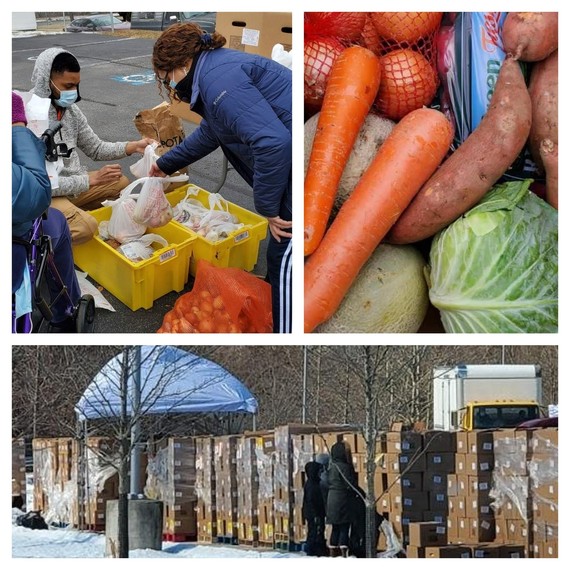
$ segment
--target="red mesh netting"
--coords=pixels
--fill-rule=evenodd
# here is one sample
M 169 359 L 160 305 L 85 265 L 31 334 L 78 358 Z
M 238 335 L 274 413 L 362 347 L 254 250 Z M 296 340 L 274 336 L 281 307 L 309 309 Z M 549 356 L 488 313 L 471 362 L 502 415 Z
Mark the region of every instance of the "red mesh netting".
M 398 120 L 413 110 L 429 104 L 433 99 L 437 91 L 438 79 L 436 68 L 436 45 L 434 40 L 442 19 L 442 12 L 407 12 L 381 13 L 370 13 L 370 18 L 378 34 L 382 67 L 382 79 L 379 92 L 375 104 L 382 114 L 394 120 Z
M 306 115 L 314 114 L 320 110 L 331 68 L 341 51 L 348 45 L 359 44 L 369 49 L 381 58 L 382 68 L 382 81 L 375 105 L 382 114 L 397 121 L 411 111 L 431 103 L 437 91 L 438 79 L 436 68 L 436 45 L 434 39 L 439 28 L 443 12 L 403 12 L 339 13 L 314 12 L 305 14 L 305 107 Z
M 199 260 L 195 284 L 191 291 L 180 296 L 175 303 L 174 308 L 165 315 L 161 328 L 156 332 L 165 333 L 272 333 L 271 288 L 269 284 L 245 271 L 237 268 L 216 268 L 206 261 Z

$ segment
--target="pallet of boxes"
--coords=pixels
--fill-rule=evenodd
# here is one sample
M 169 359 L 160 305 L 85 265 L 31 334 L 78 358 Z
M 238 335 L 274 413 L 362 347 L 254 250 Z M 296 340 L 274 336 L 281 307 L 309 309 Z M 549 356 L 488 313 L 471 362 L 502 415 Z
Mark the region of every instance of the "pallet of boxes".
M 163 511 L 164 515 L 163 534 L 165 540 L 173 542 L 194 541 L 197 537 L 197 533 L 196 462 L 196 445 L 194 437 L 171 437 L 158 443 L 149 443 L 149 447 L 146 484 L 144 488 L 145 496 L 151 499 L 163 501 L 164 507 Z
M 387 475 L 387 491 L 379 498 L 380 509 L 393 526 L 409 557 L 420 558 L 495 558 L 556 557 L 558 540 L 557 429 L 548 428 L 527 430 L 478 430 L 470 432 L 414 431 L 400 429 L 387 433 L 387 450 L 382 469 Z

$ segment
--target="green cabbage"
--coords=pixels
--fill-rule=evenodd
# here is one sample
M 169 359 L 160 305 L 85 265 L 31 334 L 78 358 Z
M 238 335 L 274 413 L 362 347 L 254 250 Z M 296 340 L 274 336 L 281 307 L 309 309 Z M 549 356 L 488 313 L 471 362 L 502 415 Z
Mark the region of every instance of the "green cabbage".
M 430 253 L 429 297 L 432 304 L 439 309 L 445 331 L 453 333 L 557 333 L 558 309 L 558 212 L 528 190 L 532 180 L 496 185 L 479 204 L 434 237 Z

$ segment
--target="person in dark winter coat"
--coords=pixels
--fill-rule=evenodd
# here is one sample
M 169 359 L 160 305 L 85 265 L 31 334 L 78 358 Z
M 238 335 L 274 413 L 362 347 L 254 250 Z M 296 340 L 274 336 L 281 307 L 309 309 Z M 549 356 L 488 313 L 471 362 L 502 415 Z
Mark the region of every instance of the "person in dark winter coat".
M 366 558 L 366 511 L 364 499 L 366 494 L 362 488 L 357 487 L 350 499 L 350 520 L 349 553 L 358 558 Z M 380 530 L 380 526 L 384 518 L 381 514 L 376 511 L 376 522 L 374 532 L 373 543 L 377 546 Z
M 310 461 L 305 466 L 305 471 L 307 479 L 304 488 L 302 511 L 303 521 L 307 522 L 307 529 L 306 552 L 308 556 L 325 556 L 327 552 L 325 537 L 325 505 L 322 494 L 320 484 L 320 476 L 323 466 L 316 462 Z
M 331 446 L 331 460 L 328 471 L 329 489 L 327 503 L 327 522 L 333 526 L 330 538 L 331 555 L 336 557 L 340 554 L 345 557 L 348 555 L 349 537 L 349 532 L 351 520 L 351 501 L 357 481 L 356 474 L 350 458 L 350 450 L 342 440 Z
M 328 469 L 330 461 L 330 456 L 326 453 L 321 453 L 316 456 L 315 461 L 321 465 L 322 469 L 320 475 L 320 486 L 325 506 L 326 507 L 328 495 L 329 486 L 328 477 Z
M 162 33 L 154 45 L 152 61 L 157 78 L 169 91 L 170 97 L 189 104 L 190 108 L 202 117 L 200 125 L 183 142 L 160 157 L 150 171 L 151 176 L 165 176 L 200 159 L 220 148 L 240 176 L 252 187 L 255 210 L 268 220 L 270 233 L 267 251 L 267 277 L 272 289 L 273 328 L 276 333 L 291 333 L 292 269 L 292 72 L 284 66 L 267 58 L 230 49 L 221 49 L 227 41 L 220 33 L 205 33 L 195 24 L 187 23 L 170 27 Z

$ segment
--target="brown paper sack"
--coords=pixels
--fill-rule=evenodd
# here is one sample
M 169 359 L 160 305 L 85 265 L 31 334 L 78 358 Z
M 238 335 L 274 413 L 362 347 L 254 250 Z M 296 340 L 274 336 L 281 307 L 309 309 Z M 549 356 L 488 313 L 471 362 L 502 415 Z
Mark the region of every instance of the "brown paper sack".
M 181 119 L 171 114 L 170 103 L 164 102 L 159 105 L 151 109 L 142 110 L 135 116 L 134 121 L 135 126 L 142 137 L 149 137 L 160 142 L 155 153 L 161 156 L 184 140 L 185 135 Z M 166 189 L 166 193 L 170 191 L 187 184 L 187 182 L 171 183 Z M 171 175 L 185 174 L 188 173 L 188 168 L 184 167 Z

